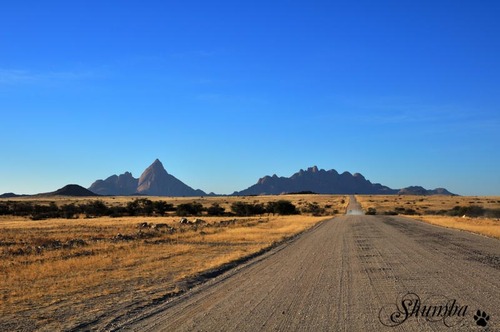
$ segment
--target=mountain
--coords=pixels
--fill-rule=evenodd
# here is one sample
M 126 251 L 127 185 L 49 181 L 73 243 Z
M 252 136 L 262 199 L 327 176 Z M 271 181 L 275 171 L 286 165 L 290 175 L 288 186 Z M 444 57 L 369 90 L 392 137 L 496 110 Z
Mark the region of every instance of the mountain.
M 203 196 L 207 194 L 200 190 L 195 190 L 176 178 L 172 175 L 168 174 L 163 165 L 157 158 L 141 175 L 138 182 L 137 191 L 139 194 L 155 196 Z
M 402 189 L 398 191 L 399 196 L 400 195 L 441 195 L 454 196 L 456 195 L 443 188 L 438 188 L 431 190 L 426 189 L 420 186 L 411 186 Z
M 311 191 L 320 194 L 397 194 L 404 190 L 411 192 L 416 191 L 408 188 L 418 188 L 416 187 L 411 187 L 400 190 L 387 187 L 377 183 L 373 183 L 366 179 L 361 174 L 357 173 L 352 174 L 348 172 L 340 174 L 334 169 L 327 171 L 314 166 L 305 170 L 301 170 L 290 177 L 266 176 L 258 180 L 256 184 L 244 190 L 238 192 L 234 192 L 233 195 L 266 195 L 287 193 Z M 445 189 L 437 189 L 434 191 L 428 191 L 422 188 L 427 195 L 436 193 L 445 194 L 451 194 Z
M 117 196 L 138 194 L 142 195 L 159 196 L 204 196 L 207 194 L 201 190 L 195 190 L 173 176 L 166 171 L 162 163 L 157 158 L 142 174 L 139 179 L 133 177 L 130 172 L 126 172 L 118 176 L 113 175 L 104 180 L 96 180 L 89 188 L 89 190 L 100 195 L 113 195 Z
M 118 176 L 117 175 L 113 175 L 104 180 L 98 180 L 93 183 L 89 188 L 89 190 L 97 194 L 102 195 L 131 195 L 137 193 L 137 190 L 139 179 L 134 178 L 130 172 L 126 172 Z
M 83 187 L 75 184 L 69 184 L 53 192 L 49 193 L 42 194 L 40 195 L 47 196 L 76 196 L 80 197 L 87 196 L 98 196 L 98 195 Z
M 21 195 L 10 192 L 9 193 L 5 193 L 0 195 L 0 198 L 11 198 L 22 197 L 29 196 L 27 195 Z

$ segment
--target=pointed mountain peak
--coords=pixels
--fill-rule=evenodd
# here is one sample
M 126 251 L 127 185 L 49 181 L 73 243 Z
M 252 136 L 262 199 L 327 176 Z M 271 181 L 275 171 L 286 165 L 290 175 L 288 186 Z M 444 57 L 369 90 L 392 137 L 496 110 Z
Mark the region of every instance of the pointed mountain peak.
M 155 196 L 202 196 L 207 194 L 202 191 L 194 189 L 188 186 L 167 172 L 160 161 L 157 158 L 142 174 L 139 179 L 137 190 L 137 193 Z
M 150 165 L 153 166 L 159 166 L 163 167 L 163 165 L 159 159 L 155 159 L 155 161 Z
M 156 171 L 165 172 L 167 173 L 162 163 L 159 159 L 156 159 L 145 171 L 145 172 L 150 171 L 158 172 Z

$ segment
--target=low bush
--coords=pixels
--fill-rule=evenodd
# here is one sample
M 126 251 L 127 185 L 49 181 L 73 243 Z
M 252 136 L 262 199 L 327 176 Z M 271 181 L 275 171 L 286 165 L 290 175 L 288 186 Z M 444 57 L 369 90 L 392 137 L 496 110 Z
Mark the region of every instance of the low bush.
M 376 215 L 377 213 L 376 209 L 371 207 L 370 208 L 369 207 L 365 213 L 367 215 Z
M 184 204 L 179 204 L 176 209 L 176 214 L 179 216 L 196 216 L 201 214 L 203 210 L 203 206 L 201 204 L 197 203 L 182 203 Z

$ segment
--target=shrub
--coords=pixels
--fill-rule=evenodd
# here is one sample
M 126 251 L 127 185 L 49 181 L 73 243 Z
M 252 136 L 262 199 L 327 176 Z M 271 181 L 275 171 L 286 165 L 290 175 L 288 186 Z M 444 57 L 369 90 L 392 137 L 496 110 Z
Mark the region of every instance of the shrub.
M 384 214 L 387 215 L 398 215 L 398 212 L 396 211 L 385 211 Z M 367 212 L 366 214 L 368 214 Z
M 314 216 L 317 216 L 324 215 L 326 211 L 325 210 L 325 209 L 320 207 L 317 203 L 307 203 L 307 205 L 300 210 L 304 213 L 310 213 Z
M 376 209 L 371 207 L 369 208 L 368 208 L 365 214 L 368 215 L 376 215 Z
M 200 215 L 203 210 L 203 206 L 199 203 L 184 203 L 179 205 L 178 205 L 176 209 L 176 214 L 179 216 Z
M 267 207 L 266 210 L 271 213 L 276 214 L 274 213 L 281 215 L 289 215 L 298 214 L 298 212 L 295 205 L 293 204 L 289 201 L 285 200 L 280 200 L 276 202 L 270 202 Z
M 485 216 L 486 216 L 490 218 L 500 218 L 500 209 L 488 209 L 487 211 L 486 209 Z
M 10 208 L 8 204 L 6 203 L 0 203 L 0 215 L 7 215 L 11 214 Z
M 211 216 L 219 216 L 224 215 L 225 211 L 225 208 L 221 207 L 219 204 L 215 203 L 213 203 L 207 210 L 207 214 Z
M 41 220 L 51 218 L 56 218 L 60 217 L 60 211 L 56 204 L 52 202 L 48 205 L 43 205 L 35 204 L 33 208 L 33 212 L 31 216 L 32 221 L 33 220 Z
M 76 205 L 72 203 L 73 204 L 66 204 L 62 206 L 61 205 L 60 211 L 61 209 L 61 216 L 67 219 L 71 219 L 75 217 L 74 216 L 80 212 L 80 210 Z
M 448 215 L 453 216 L 462 216 L 464 215 L 470 217 L 477 217 L 482 216 L 485 214 L 485 210 L 483 207 L 475 205 L 471 205 L 467 207 L 459 206 L 455 206 L 454 208 L 447 212 Z
M 267 211 L 266 210 L 262 204 L 254 204 L 242 202 L 236 202 L 231 205 L 231 208 L 232 212 L 239 216 L 250 216 L 259 214 L 259 215 L 264 213 Z
M 174 211 L 176 210 L 173 205 L 164 201 L 160 200 L 161 201 L 157 201 L 153 202 L 153 207 L 154 213 L 158 214 L 162 216 L 168 211 Z
M 80 205 L 80 208 L 81 212 L 86 214 L 86 217 L 96 217 L 105 216 L 110 214 L 110 210 L 105 203 L 99 200 L 95 200 L 95 201 L 88 202 L 90 203 Z
M 114 218 L 121 217 L 128 215 L 129 209 L 128 211 L 127 207 L 121 206 L 113 206 L 109 208 L 109 216 Z

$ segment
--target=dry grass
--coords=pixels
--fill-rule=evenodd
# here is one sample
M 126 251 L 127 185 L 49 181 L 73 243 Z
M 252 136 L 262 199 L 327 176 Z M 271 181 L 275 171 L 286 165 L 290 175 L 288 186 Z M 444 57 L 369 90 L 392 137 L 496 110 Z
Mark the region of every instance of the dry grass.
M 478 218 L 460 217 L 442 216 L 434 215 L 432 211 L 449 210 L 456 206 L 480 206 L 486 209 L 500 209 L 500 197 L 456 196 L 392 196 L 358 195 L 357 199 L 365 210 L 369 208 L 375 208 L 378 214 L 383 214 L 390 211 L 394 211 L 397 208 L 413 209 L 420 215 L 411 216 L 412 218 L 433 224 L 472 232 L 500 239 L 500 220 L 492 218 Z
M 478 205 L 489 209 L 500 208 L 500 197 L 474 196 L 437 196 L 389 195 L 357 195 L 356 197 L 366 211 L 370 207 L 376 208 L 378 214 L 383 214 L 386 212 L 394 210 L 396 207 L 407 208 L 411 208 L 423 215 L 428 214 L 428 211 L 450 210 L 455 206 L 463 206 Z
M 413 218 L 420 220 L 436 225 L 468 231 L 475 233 L 484 235 L 495 238 L 500 239 L 500 222 L 498 219 L 482 218 L 453 217 L 443 216 L 416 216 Z
M 179 217 L 138 217 L 79 219 L 53 219 L 34 221 L 19 217 L 1 217 L 0 222 L 0 329 L 54 330 L 69 329 L 113 311 L 118 312 L 124 308 L 148 305 L 179 291 L 181 282 L 202 272 L 249 255 L 313 226 L 326 217 L 297 216 L 269 216 L 238 218 L 232 217 L 201 217 L 207 223 L 199 225 L 179 225 Z M 331 210 L 345 210 L 346 198 L 341 196 L 293 195 L 273 197 L 174 198 L 168 201 L 176 204 L 197 201 L 208 207 L 215 202 L 228 206 L 234 201 L 262 203 L 279 199 L 288 199 L 298 206 L 311 202 L 330 206 Z M 61 205 L 70 202 L 82 203 L 81 200 L 70 198 L 37 198 L 39 203 L 54 201 Z M 135 198 L 125 197 L 121 198 L 106 198 L 106 204 L 122 204 Z M 138 227 L 143 222 L 169 225 L 162 228 Z

